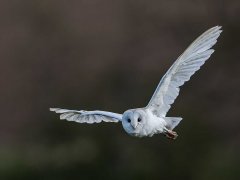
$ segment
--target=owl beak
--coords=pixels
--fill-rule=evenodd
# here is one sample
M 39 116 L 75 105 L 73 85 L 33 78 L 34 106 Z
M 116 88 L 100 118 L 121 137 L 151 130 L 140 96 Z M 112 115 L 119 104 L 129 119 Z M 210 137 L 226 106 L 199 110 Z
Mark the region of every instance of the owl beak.
M 137 122 L 133 121 L 132 120 L 131 124 L 134 129 L 136 129 L 137 125 L 138 125 Z

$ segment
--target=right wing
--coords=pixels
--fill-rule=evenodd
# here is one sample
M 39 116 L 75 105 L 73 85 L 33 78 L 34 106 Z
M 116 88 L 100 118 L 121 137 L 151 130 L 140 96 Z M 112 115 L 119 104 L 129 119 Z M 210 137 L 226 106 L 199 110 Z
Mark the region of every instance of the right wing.
M 104 111 L 85 111 L 81 110 L 79 111 L 75 110 L 71 110 L 56 108 L 50 108 L 50 111 L 53 111 L 60 114 L 60 119 L 65 119 L 69 121 L 74 121 L 80 123 L 86 123 L 90 124 L 95 123 L 99 123 L 103 121 L 106 122 L 118 122 L 122 120 L 122 116 L 121 114 Z
M 212 47 L 217 41 L 217 39 L 222 31 L 220 26 L 216 26 L 208 30 L 195 40 L 184 52 L 174 63 L 163 77 L 160 82 L 151 99 L 147 106 L 152 112 L 158 116 L 165 117 L 172 104 L 175 100 L 179 93 L 179 87 L 183 85 L 187 81 L 188 81 L 193 74 L 200 68 L 211 55 L 214 51 Z

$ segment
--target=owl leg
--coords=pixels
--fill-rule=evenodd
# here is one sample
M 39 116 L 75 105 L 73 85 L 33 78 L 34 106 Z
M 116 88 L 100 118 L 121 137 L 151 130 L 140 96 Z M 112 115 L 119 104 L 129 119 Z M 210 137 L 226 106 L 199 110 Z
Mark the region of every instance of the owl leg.
M 166 128 L 164 132 L 164 135 L 168 138 L 172 140 L 175 140 L 178 136 L 176 132 L 168 129 Z

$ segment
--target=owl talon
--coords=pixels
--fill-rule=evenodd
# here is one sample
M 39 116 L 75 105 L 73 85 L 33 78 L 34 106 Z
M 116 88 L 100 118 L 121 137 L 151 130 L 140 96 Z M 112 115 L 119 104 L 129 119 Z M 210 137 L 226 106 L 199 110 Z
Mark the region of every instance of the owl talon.
M 169 130 L 164 133 L 166 137 L 172 140 L 175 140 L 178 136 L 176 132 L 174 131 Z

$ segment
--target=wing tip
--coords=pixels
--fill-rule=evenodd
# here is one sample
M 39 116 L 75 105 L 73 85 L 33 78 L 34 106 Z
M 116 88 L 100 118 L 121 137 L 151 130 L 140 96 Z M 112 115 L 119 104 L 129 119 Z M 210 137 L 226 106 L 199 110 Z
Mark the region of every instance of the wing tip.
M 222 34 L 220 33 L 224 30 L 222 30 L 222 26 L 218 25 L 215 26 L 211 28 L 206 31 L 204 31 L 206 32 L 201 35 L 210 34 Z
M 213 27 L 210 29 L 210 30 L 218 32 L 220 34 L 223 30 L 221 25 L 217 25 Z
M 218 29 L 218 30 L 222 29 L 222 26 L 221 25 L 217 25 L 211 28 L 212 29 Z
M 60 109 L 58 108 L 49 108 L 50 112 L 51 111 L 55 112 Z

